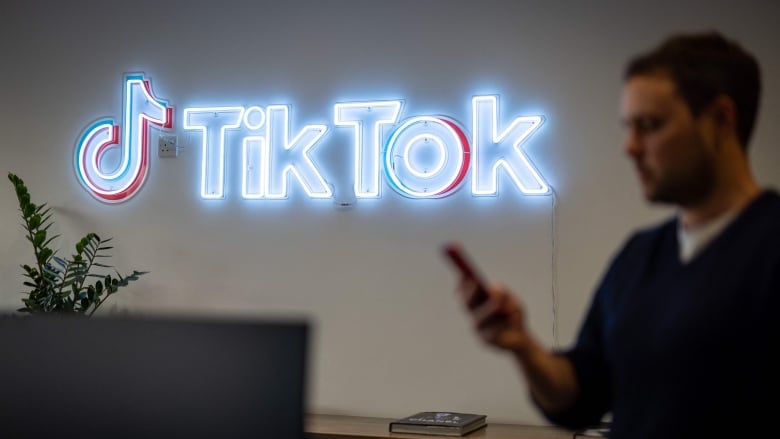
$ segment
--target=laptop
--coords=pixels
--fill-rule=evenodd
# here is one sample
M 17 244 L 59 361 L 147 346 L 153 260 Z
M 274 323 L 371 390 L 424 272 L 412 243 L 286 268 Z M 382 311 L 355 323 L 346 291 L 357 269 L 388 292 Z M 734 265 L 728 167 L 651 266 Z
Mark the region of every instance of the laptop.
M 28 438 L 76 437 L 83 438 L 260 438 L 303 439 L 309 324 L 304 320 L 222 320 L 211 318 L 159 317 L 31 317 L 0 317 L 0 430 L 3 437 Z

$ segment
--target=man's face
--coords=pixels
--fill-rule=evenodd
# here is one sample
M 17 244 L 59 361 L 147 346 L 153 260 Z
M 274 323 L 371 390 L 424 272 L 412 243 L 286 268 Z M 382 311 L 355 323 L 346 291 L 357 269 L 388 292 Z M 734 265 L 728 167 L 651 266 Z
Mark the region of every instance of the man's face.
M 634 162 L 646 199 L 653 202 L 673 203 L 682 206 L 690 205 L 705 198 L 713 188 L 715 180 L 715 169 L 714 160 L 715 142 L 713 126 L 709 118 L 704 115 L 694 118 L 687 104 L 677 92 L 674 82 L 666 75 L 635 75 L 624 84 L 621 100 L 621 118 L 626 130 L 624 149 Z

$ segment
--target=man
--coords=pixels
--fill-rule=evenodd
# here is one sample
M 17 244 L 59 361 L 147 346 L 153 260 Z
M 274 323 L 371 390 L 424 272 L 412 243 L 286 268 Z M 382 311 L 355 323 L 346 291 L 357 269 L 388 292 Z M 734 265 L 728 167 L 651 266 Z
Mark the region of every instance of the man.
M 570 349 L 560 352 L 547 350 L 527 329 L 522 304 L 503 286 L 489 286 L 488 300 L 475 305 L 476 285 L 464 278 L 460 290 L 482 340 L 513 353 L 525 378 L 534 401 L 551 422 L 572 429 L 595 425 L 608 413 L 612 418 L 610 438 L 750 437 L 760 431 L 775 431 L 779 375 L 769 357 L 780 344 L 780 197 L 775 191 L 761 189 L 751 173 L 746 151 L 756 118 L 760 91 L 759 67 L 754 58 L 737 44 L 716 33 L 677 35 L 628 64 L 619 111 L 627 132 L 623 148 L 634 164 L 647 201 L 676 205 L 678 214 L 664 223 L 633 235 L 616 255 L 598 287 L 577 339 Z

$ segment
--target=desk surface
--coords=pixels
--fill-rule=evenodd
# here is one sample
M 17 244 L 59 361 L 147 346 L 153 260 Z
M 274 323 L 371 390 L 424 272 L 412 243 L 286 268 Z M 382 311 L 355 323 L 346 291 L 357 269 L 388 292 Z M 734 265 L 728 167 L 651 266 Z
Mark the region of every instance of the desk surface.
M 430 439 L 435 436 L 394 433 L 389 433 L 389 423 L 393 419 L 349 416 L 327 415 L 307 415 L 306 420 L 306 433 L 308 438 L 315 439 L 350 439 L 373 438 L 409 438 Z M 492 423 L 488 420 L 488 426 L 464 437 L 468 438 L 495 439 L 572 439 L 572 432 L 553 427 L 539 426 L 529 426 Z

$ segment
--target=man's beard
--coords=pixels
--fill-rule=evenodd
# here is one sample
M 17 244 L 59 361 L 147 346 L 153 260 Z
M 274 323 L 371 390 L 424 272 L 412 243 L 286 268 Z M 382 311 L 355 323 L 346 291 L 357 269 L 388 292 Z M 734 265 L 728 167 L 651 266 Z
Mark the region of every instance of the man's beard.
M 648 201 L 658 203 L 674 204 L 683 207 L 693 205 L 707 198 L 715 188 L 716 174 L 712 157 L 703 153 L 694 163 L 693 167 L 686 172 L 678 175 L 668 175 L 659 180 L 655 180 L 655 185 L 645 188 L 645 195 Z

